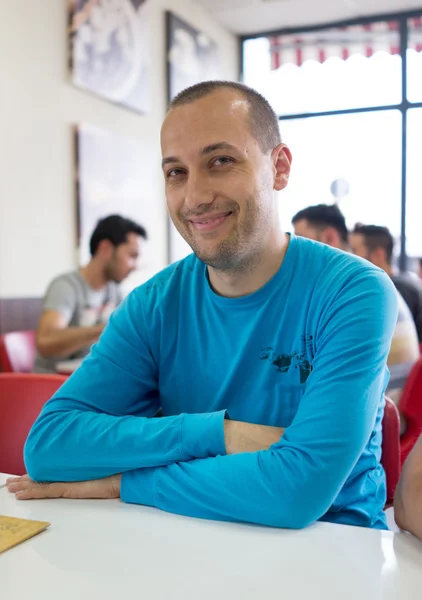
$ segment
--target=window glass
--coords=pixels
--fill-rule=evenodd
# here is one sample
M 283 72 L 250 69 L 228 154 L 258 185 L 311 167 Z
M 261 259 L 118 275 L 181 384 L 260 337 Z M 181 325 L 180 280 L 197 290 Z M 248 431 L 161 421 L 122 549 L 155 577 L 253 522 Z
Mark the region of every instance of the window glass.
M 291 218 L 301 209 L 313 204 L 337 202 L 346 218 L 348 227 L 352 229 L 357 222 L 382 225 L 389 227 L 393 235 L 398 239 L 400 232 L 401 202 L 401 136 L 402 128 L 401 113 L 397 110 L 295 119 L 280 122 L 282 139 L 291 149 L 293 156 L 291 177 L 287 188 L 279 194 L 279 212 L 283 229 L 292 231 Z M 419 132 L 421 133 L 422 113 L 419 113 Z
M 243 45 L 244 69 L 244 82 L 264 95 L 279 115 L 296 114 L 396 104 L 401 102 L 401 62 L 398 22 L 378 22 L 368 25 L 328 29 L 316 32 L 285 36 L 262 37 L 245 41 Z

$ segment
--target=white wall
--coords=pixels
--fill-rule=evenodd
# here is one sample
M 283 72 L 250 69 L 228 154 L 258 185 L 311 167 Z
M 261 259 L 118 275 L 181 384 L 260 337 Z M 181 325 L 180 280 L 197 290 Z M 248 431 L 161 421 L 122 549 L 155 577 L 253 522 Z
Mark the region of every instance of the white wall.
M 171 10 L 192 25 L 208 33 L 219 45 L 222 57 L 223 77 L 233 79 L 238 77 L 238 51 L 236 38 L 220 26 L 200 7 L 190 0 L 147 0 L 150 26 L 151 72 L 150 113 L 141 116 L 73 87 L 67 80 L 67 0 L 17 0 L 10 2 L 0 0 L 0 36 L 2 51 L 0 55 L 0 298 L 41 296 L 52 276 L 77 266 L 75 247 L 75 210 L 72 126 L 79 122 L 89 123 L 151 143 L 152 168 L 146 168 L 146 176 L 153 178 L 154 197 L 151 206 L 153 225 L 149 231 L 151 241 L 144 277 L 165 266 L 167 254 L 167 230 L 165 206 L 159 160 L 159 130 L 166 104 L 165 61 L 165 10 Z

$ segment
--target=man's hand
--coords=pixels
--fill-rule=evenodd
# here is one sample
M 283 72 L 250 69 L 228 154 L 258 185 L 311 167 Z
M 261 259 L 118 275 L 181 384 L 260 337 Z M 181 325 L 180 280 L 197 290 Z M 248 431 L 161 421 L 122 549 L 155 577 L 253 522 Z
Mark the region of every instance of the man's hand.
M 243 422 L 228 420 L 224 420 L 224 431 L 226 450 L 227 454 L 233 454 L 249 452 L 254 452 L 267 449 L 271 446 L 279 441 L 284 432 L 284 428 L 269 426 L 259 425 Z
M 119 474 L 102 479 L 89 481 L 71 482 L 36 483 L 30 479 L 28 475 L 7 479 L 6 484 L 9 492 L 14 493 L 17 499 L 21 500 L 51 498 L 86 499 L 111 499 L 120 497 L 120 487 L 121 475 Z

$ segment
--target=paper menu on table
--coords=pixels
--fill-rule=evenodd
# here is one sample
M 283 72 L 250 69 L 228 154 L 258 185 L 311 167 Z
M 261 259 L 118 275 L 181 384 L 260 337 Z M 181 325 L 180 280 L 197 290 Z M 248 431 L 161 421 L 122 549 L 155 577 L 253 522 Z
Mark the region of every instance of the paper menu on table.
M 0 515 L 0 553 L 1 553 L 9 549 L 34 536 L 47 528 L 51 523 L 46 522 L 30 520 Z

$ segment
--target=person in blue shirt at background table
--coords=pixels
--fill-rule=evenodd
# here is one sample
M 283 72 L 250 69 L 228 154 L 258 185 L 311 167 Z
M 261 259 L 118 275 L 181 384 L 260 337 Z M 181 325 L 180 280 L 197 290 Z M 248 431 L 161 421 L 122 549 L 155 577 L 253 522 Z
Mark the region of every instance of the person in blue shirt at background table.
M 385 475 L 380 463 L 384 393 L 388 380 L 386 361 L 397 316 L 396 292 L 388 276 L 373 265 L 322 244 L 283 233 L 279 222 L 277 194 L 288 182 L 291 164 L 291 151 L 281 142 L 278 119 L 265 98 L 237 82 L 203 82 L 183 91 L 172 101 L 161 131 L 162 161 L 168 208 L 173 222 L 195 253 L 172 265 L 132 292 L 113 314 L 100 339 L 82 365 L 45 406 L 30 433 L 24 450 L 28 475 L 8 482 L 9 489 L 22 499 L 46 497 L 99 498 L 120 497 L 125 502 L 146 505 L 189 516 L 300 529 L 318 520 L 384 529 Z M 322 163 L 325 159 L 315 142 L 315 161 Z M 161 408 L 163 417 L 153 419 Z

